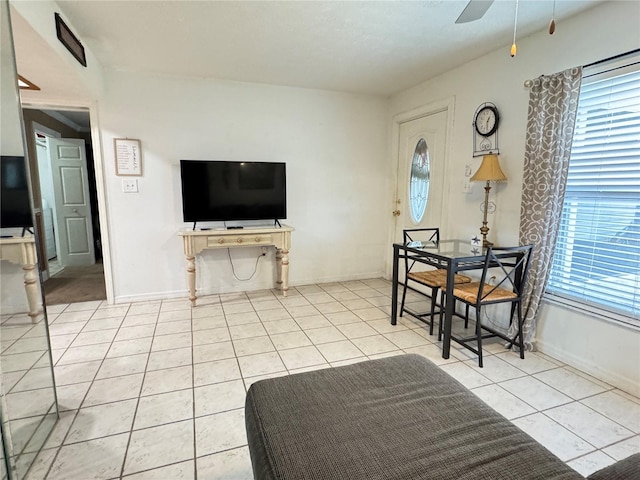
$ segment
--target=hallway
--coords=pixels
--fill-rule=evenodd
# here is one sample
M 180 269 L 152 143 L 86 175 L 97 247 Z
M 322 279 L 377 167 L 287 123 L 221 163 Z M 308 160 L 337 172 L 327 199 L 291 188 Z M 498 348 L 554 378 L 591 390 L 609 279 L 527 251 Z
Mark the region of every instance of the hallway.
M 105 282 L 103 264 L 97 263 L 93 265 L 82 267 L 66 267 L 58 273 L 44 282 L 45 300 L 47 305 L 56 305 L 101 300 L 106 300 Z

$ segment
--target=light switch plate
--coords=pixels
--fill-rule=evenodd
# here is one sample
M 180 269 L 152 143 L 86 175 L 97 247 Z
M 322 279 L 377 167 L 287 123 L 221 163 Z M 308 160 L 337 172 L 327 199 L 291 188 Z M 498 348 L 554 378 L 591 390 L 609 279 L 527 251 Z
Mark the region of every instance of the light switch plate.
M 137 179 L 122 179 L 122 191 L 125 193 L 138 193 L 138 183 Z

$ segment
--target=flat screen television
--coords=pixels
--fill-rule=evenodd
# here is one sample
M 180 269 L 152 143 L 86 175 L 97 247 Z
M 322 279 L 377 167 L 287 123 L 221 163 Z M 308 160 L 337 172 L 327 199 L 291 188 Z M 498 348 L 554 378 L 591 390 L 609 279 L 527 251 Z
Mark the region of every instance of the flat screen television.
M 12 228 L 16 227 L 31 228 L 33 224 L 31 211 L 29 189 L 25 161 L 24 156 L 0 156 L 0 188 L 1 192 L 0 203 L 0 228 Z
M 274 220 L 285 219 L 287 214 L 286 189 L 286 163 L 180 160 L 181 173 L 183 216 L 185 222 L 247 220 Z

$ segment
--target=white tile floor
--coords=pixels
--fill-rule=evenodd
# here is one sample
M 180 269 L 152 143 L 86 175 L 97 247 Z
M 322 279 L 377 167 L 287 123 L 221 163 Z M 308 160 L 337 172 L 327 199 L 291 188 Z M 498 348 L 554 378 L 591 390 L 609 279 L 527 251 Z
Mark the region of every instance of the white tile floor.
M 286 299 L 276 292 L 264 291 L 204 297 L 193 310 L 185 299 L 112 306 L 91 302 L 48 307 L 61 418 L 28 476 L 29 480 L 152 479 L 252 479 L 244 422 L 243 409 L 246 389 L 256 380 L 404 353 L 417 353 L 427 357 L 575 469 L 585 475 L 640 450 L 640 400 L 539 353 L 528 353 L 524 361 L 495 342 L 486 346 L 485 368 L 480 369 L 471 352 L 453 346 L 451 359 L 443 360 L 440 346 L 424 324 L 402 318 L 396 327 L 389 324 L 391 286 L 387 281 L 378 279 L 329 284 L 304 286 L 292 289 Z M 5 349 L 28 336 L 28 330 L 21 337 L 3 340 Z

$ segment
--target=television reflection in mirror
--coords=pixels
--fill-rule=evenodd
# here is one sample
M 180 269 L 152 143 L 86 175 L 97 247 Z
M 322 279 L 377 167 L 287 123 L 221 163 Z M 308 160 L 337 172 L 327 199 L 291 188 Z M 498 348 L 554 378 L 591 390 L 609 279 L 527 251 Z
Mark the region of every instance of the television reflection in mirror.
M 28 178 L 26 169 L 25 158 L 22 156 L 3 156 L 0 157 L 0 210 L 0 228 L 23 228 L 23 233 L 33 227 L 33 222 L 31 212 Z

